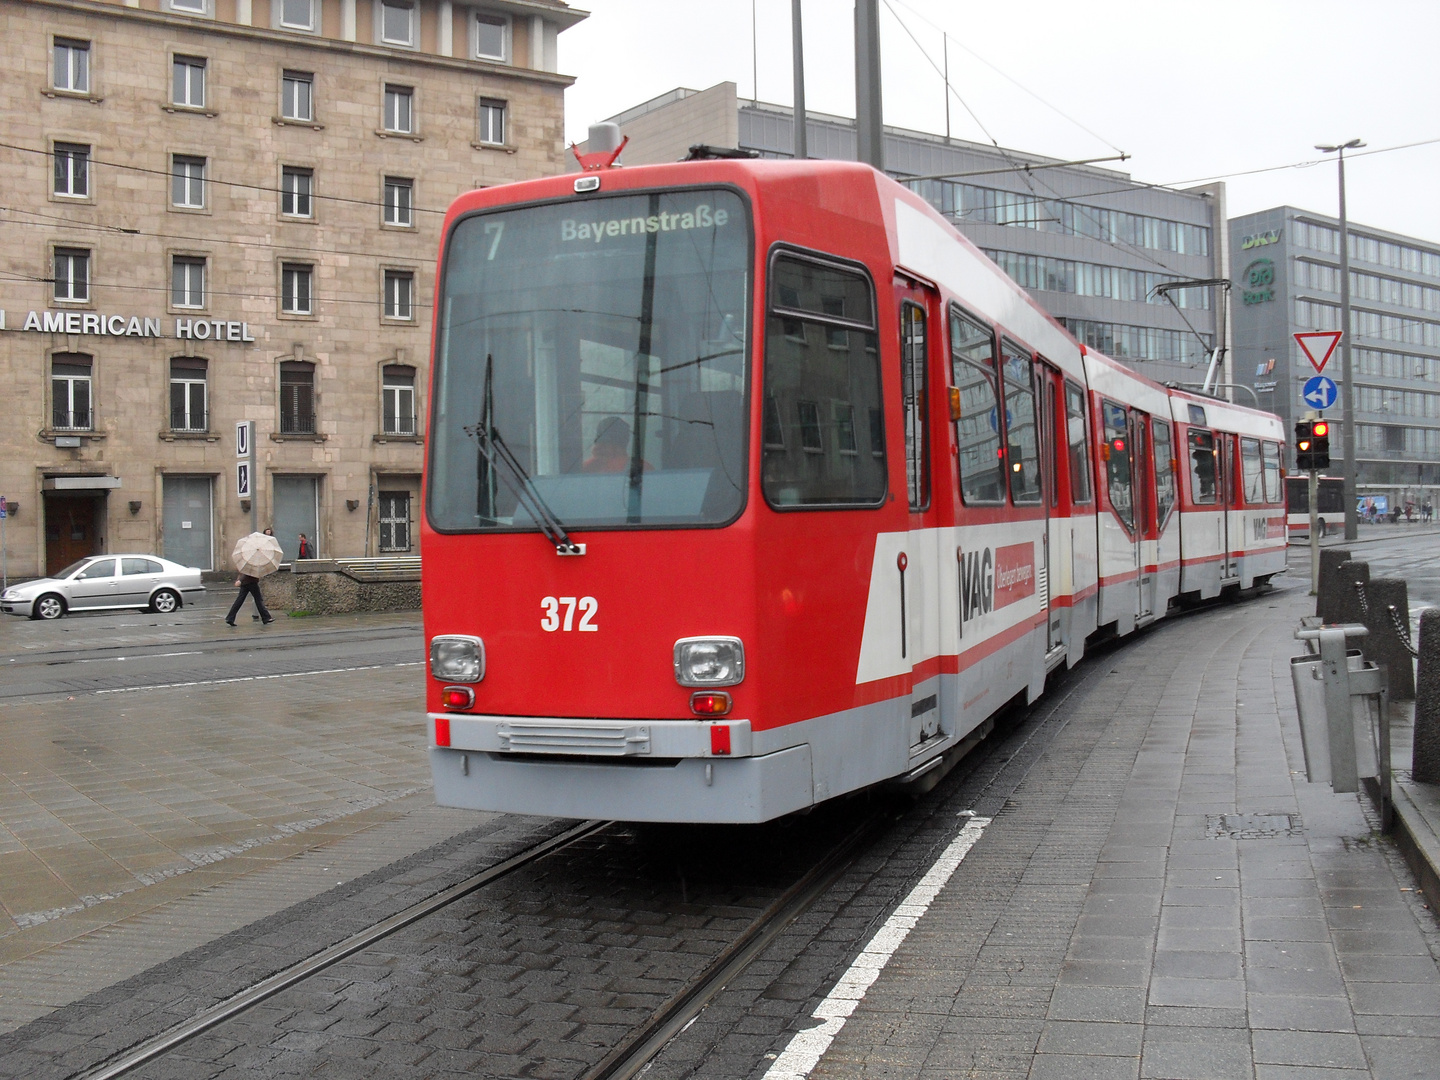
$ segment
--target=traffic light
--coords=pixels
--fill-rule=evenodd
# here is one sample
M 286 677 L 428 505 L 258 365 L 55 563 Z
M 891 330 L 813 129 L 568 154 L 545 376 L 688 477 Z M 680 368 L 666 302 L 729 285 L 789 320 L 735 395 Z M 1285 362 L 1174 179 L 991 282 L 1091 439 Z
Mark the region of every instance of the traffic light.
M 1304 471 L 1317 469 L 1314 459 L 1314 438 L 1313 433 L 1314 421 L 1296 421 L 1295 428 L 1295 442 L 1297 471 Z
M 1314 470 L 1324 470 L 1330 466 L 1329 434 L 1331 429 L 1328 421 L 1322 420 L 1298 421 L 1295 426 L 1295 441 L 1297 469 L 1301 471 Z
M 1330 449 L 1329 438 L 1330 426 L 1327 420 L 1315 420 L 1312 427 L 1312 440 L 1311 452 L 1313 463 L 1312 467 L 1318 470 L 1324 470 L 1330 467 Z

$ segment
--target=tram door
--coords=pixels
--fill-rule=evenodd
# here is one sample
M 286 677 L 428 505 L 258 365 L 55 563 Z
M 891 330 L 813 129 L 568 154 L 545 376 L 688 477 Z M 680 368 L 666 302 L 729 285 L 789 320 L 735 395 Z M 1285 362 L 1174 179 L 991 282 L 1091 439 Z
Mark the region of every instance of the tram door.
M 1221 552 L 1220 565 L 1222 582 L 1239 576 L 1238 563 L 1233 553 L 1242 540 L 1237 534 L 1243 523 L 1242 515 L 1237 512 L 1235 493 L 1237 486 L 1235 479 L 1237 468 L 1235 436 L 1229 433 L 1219 432 L 1216 436 L 1217 444 L 1217 483 L 1219 495 Z
M 902 648 L 914 674 L 910 712 L 910 742 L 912 750 L 940 733 L 942 715 L 955 715 L 955 704 L 948 701 L 937 661 L 941 653 L 939 520 L 932 492 L 931 454 L 933 445 L 931 410 L 933 404 L 930 371 L 932 350 L 931 318 L 940 311 L 938 297 L 923 285 L 898 277 L 894 285 L 899 308 L 901 375 L 907 493 L 910 515 L 908 540 L 898 568 L 902 584 Z
M 1065 583 L 1056 584 L 1052 575 L 1052 567 L 1057 569 L 1064 550 L 1062 532 L 1068 520 L 1060 514 L 1058 476 L 1062 460 L 1062 440 L 1057 435 L 1064 423 L 1059 417 L 1063 381 L 1060 373 L 1041 358 L 1035 362 L 1036 391 L 1040 408 L 1039 441 L 1043 498 L 1046 520 L 1037 590 L 1046 615 L 1047 634 L 1046 647 L 1047 655 L 1063 644 L 1060 617 L 1053 603 L 1054 595 L 1063 589 Z
M 1114 555 L 1117 570 L 1127 560 L 1137 582 L 1135 612 L 1137 616 L 1145 614 L 1142 601 L 1143 589 L 1139 583 L 1144 574 L 1143 479 L 1134 475 L 1139 460 L 1134 435 L 1137 414 L 1133 414 L 1126 407 L 1108 400 L 1102 400 L 1102 413 L 1105 441 L 1101 448 L 1101 455 L 1106 465 L 1107 495 L 1115 516 L 1123 526 L 1123 531 L 1111 529 L 1106 531 L 1116 545 L 1123 545 L 1123 552 L 1108 539 L 1102 552 L 1102 563 L 1107 554 Z
M 1137 410 L 1130 410 L 1130 444 L 1133 466 L 1134 525 L 1137 578 L 1136 617 L 1140 619 L 1152 616 L 1155 606 L 1158 553 L 1158 545 L 1154 538 L 1156 533 L 1153 467 L 1148 415 Z

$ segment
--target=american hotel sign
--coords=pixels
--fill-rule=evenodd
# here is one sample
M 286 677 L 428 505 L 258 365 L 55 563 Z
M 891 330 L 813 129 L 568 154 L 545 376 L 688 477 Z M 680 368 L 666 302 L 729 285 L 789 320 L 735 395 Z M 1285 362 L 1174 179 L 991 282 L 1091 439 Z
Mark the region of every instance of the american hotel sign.
M 119 337 L 162 338 L 162 319 L 155 317 L 71 311 L 32 311 L 28 312 L 18 330 L 28 332 Z M 246 343 L 255 341 L 247 322 L 190 318 L 174 318 L 173 338 Z M 0 308 L 0 332 L 7 329 L 6 312 Z

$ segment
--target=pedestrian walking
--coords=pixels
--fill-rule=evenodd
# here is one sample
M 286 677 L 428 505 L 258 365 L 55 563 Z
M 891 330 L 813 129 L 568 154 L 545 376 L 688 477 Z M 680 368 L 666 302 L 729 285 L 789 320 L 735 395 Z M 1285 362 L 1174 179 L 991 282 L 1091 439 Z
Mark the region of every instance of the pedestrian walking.
M 237 614 L 243 605 L 247 596 L 253 596 L 256 609 L 263 624 L 267 625 L 274 620 L 264 602 L 259 583 L 259 578 L 252 575 L 241 573 L 237 578 L 235 583 L 239 591 L 225 620 L 228 626 L 234 627 Z
M 305 534 L 301 531 L 299 538 L 297 559 L 311 559 L 315 558 L 313 546 Z
M 280 563 L 281 553 L 280 545 L 274 538 L 273 530 L 267 527 L 263 533 L 253 533 L 241 538 L 236 545 L 233 558 L 238 574 L 235 584 L 238 590 L 236 598 L 225 619 L 227 625 L 234 627 L 236 617 L 248 596 L 253 597 L 259 620 L 268 625 L 274 619 L 264 602 L 259 583 L 260 577 L 274 571 Z

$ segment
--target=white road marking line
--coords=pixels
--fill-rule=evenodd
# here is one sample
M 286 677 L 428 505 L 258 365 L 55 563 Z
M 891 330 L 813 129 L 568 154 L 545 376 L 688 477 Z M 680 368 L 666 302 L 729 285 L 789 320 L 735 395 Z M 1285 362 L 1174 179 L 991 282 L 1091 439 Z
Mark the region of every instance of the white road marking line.
M 397 667 L 424 666 L 425 661 L 416 661 L 391 664 L 383 664 L 266 675 L 205 680 L 178 683 L 116 688 L 93 691 L 96 695 L 177 688 L 184 688 L 237 683 L 249 681 L 257 681 L 385 669 Z
M 764 1080 L 805 1080 L 813 1070 L 898 948 L 923 916 L 992 820 L 985 817 L 971 817 L 960 833 L 871 939 L 826 998 L 811 1015 L 822 1024 L 808 1030 L 798 1032 L 766 1072 Z

